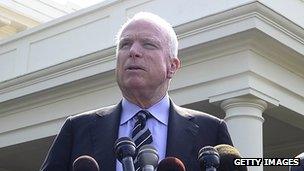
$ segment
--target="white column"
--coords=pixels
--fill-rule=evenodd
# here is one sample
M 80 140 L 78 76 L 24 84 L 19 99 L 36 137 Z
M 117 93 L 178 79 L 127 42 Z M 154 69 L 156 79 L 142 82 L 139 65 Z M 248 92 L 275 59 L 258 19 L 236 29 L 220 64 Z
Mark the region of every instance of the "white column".
M 238 149 L 243 157 L 252 158 L 263 158 L 263 125 L 264 120 L 262 116 L 263 111 L 267 108 L 267 104 L 265 101 L 252 97 L 253 98 L 247 97 L 241 97 L 237 98 L 233 98 L 225 100 L 221 103 L 221 107 L 226 113 L 225 122 L 226 120 L 228 128 L 235 147 Z M 253 171 L 263 171 L 263 166 L 255 167 L 248 167 L 248 170 Z

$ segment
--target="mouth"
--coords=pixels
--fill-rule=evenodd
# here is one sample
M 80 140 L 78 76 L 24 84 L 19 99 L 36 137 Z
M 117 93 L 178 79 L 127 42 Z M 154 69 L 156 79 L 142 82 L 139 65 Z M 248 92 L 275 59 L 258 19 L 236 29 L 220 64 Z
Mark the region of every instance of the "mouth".
M 125 69 L 128 71 L 129 70 L 130 71 L 143 70 L 144 70 L 142 67 L 138 66 L 129 66 Z

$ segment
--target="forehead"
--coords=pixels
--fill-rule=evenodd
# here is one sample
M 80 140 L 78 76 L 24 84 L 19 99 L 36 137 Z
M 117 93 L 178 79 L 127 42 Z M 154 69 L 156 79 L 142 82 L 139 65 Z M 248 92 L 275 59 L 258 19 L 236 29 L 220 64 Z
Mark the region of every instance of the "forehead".
M 158 25 L 152 22 L 145 20 L 135 20 L 137 21 L 133 21 L 126 26 L 123 30 L 121 34 L 120 39 L 129 38 L 148 38 L 157 39 L 161 41 L 166 40 L 166 32 Z

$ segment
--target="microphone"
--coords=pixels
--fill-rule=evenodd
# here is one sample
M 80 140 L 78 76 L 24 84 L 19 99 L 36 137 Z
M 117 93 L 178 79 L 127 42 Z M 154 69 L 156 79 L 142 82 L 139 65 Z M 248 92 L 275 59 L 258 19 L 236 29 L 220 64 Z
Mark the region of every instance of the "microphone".
M 235 171 L 247 171 L 247 167 L 245 166 L 235 166 L 233 161 L 235 160 L 233 159 L 238 159 L 242 158 L 238 150 L 234 147 L 230 145 L 226 144 L 221 144 L 214 147 L 218 152 L 220 157 L 220 161 L 219 170 L 222 171 L 228 170 Z
M 153 146 L 148 144 L 149 145 L 144 145 L 139 149 L 138 156 L 138 161 L 141 169 L 143 169 L 140 171 L 154 171 L 154 170 L 157 166 L 159 158 L 157 151 Z
M 118 139 L 117 139 L 115 143 L 114 150 L 117 159 L 121 162 L 123 167 L 123 171 L 135 171 L 133 161 L 133 159 L 135 155 L 136 150 L 136 146 L 132 139 L 128 137 L 122 137 Z
M 165 159 L 161 160 L 161 161 L 158 166 L 157 169 L 157 171 L 186 171 L 185 167 L 181 160 L 177 159 L 179 158 L 171 157 L 166 157 Z
M 210 146 L 205 146 L 199 150 L 198 156 L 199 164 L 200 162 L 200 167 L 202 171 L 216 171 L 219 166 L 220 162 L 220 160 L 218 152 L 214 147 Z
M 295 157 L 295 158 L 299 158 L 300 160 L 300 165 L 298 166 L 291 166 L 289 167 L 289 171 L 304 171 L 304 152 L 300 154 Z
M 89 156 L 85 155 L 78 157 L 73 163 L 73 171 L 100 171 L 99 166 L 95 159 Z

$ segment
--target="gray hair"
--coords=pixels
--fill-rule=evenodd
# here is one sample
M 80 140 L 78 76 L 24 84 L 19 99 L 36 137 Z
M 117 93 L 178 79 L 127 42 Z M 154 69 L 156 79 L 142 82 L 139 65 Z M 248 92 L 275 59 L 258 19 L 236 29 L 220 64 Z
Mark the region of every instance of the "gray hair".
M 139 20 L 143 20 L 150 21 L 156 24 L 167 32 L 168 37 L 168 44 L 170 49 L 169 50 L 169 54 L 171 58 L 178 57 L 178 43 L 177 36 L 171 24 L 162 18 L 157 15 L 147 12 L 140 12 L 136 14 L 130 19 L 128 21 L 122 25 L 116 36 L 116 53 L 117 55 L 119 43 L 122 32 L 130 23 Z

